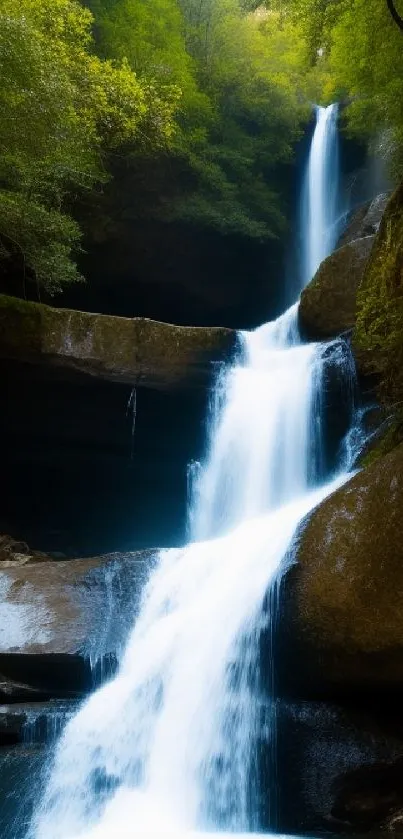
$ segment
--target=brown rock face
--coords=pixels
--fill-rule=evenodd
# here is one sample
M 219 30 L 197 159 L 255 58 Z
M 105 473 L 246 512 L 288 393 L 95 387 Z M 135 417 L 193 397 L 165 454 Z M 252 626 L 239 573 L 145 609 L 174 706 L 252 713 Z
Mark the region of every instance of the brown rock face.
M 59 366 L 65 369 L 80 371 L 101 379 L 150 388 L 168 389 L 191 385 L 204 385 L 209 379 L 212 362 L 223 360 L 235 345 L 236 334 L 233 330 L 217 327 L 182 327 L 141 318 L 123 318 L 55 308 L 0 295 L 0 358 Z
M 282 619 L 289 627 L 284 656 L 292 660 L 305 659 L 298 676 L 295 671 L 291 677 L 291 689 L 302 693 L 323 692 L 333 696 L 340 694 L 351 696 L 356 692 L 364 694 L 370 691 L 400 695 L 403 690 L 403 447 L 402 445 L 351 479 L 346 485 L 327 499 L 313 512 L 300 537 L 296 555 L 297 563 L 285 579 L 283 596 L 284 610 Z
M 348 221 L 347 226 L 338 243 L 339 248 L 357 239 L 376 234 L 378 231 L 391 193 L 386 192 L 378 195 L 371 201 L 363 205 L 352 213 Z
M 127 554 L 108 555 L 97 558 L 56 562 L 44 562 L 6 569 L 0 572 L 0 696 L 11 699 L 34 697 L 42 698 L 75 695 L 90 688 L 94 678 L 105 676 L 102 667 L 114 666 L 133 623 L 141 592 L 154 561 L 155 550 Z
M 357 291 L 363 276 L 365 268 L 371 252 L 374 236 L 368 236 L 353 241 L 337 250 L 323 262 L 314 278 L 302 293 L 299 313 L 301 329 L 307 338 L 314 340 L 327 340 L 352 329 L 355 325 L 356 313 L 356 301 Z

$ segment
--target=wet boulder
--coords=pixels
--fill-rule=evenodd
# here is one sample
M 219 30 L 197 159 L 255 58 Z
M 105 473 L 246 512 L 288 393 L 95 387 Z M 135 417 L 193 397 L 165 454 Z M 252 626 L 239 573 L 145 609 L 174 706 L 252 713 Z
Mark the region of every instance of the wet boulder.
M 134 621 L 143 587 L 156 559 L 156 551 L 144 551 L 134 553 L 110 555 L 96 558 L 66 561 L 34 563 L 0 570 L 0 689 L 5 701 L 32 700 L 74 696 L 85 692 L 113 672 Z
M 376 234 L 378 231 L 390 196 L 390 192 L 385 192 L 378 195 L 372 200 L 362 205 L 349 214 L 346 227 L 338 243 L 339 248 L 357 239 Z
M 300 325 L 303 335 L 310 340 L 328 340 L 353 329 L 355 324 L 357 305 L 356 301 L 358 289 L 364 274 L 374 241 L 374 236 L 368 236 L 351 242 L 338 249 L 322 263 L 312 281 L 302 292 L 299 311 Z
M 284 576 L 281 597 L 281 619 L 278 632 L 277 675 L 280 693 L 296 696 L 352 699 L 366 696 L 368 692 L 386 702 L 388 697 L 403 697 L 403 566 L 402 555 L 403 533 L 403 446 L 400 446 L 356 475 L 312 512 L 298 535 L 294 554 L 295 562 Z

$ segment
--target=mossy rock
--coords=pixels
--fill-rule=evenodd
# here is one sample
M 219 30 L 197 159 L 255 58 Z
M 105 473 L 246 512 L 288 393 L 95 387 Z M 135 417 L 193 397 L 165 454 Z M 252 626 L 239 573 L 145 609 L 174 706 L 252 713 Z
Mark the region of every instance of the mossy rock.
M 355 240 L 338 249 L 322 263 L 312 281 L 302 292 L 299 313 L 301 330 L 306 337 L 312 340 L 328 340 L 355 327 L 357 290 L 361 282 L 374 240 L 374 235 Z
M 235 346 L 236 334 L 233 330 L 217 327 L 182 327 L 141 318 L 130 319 L 56 308 L 0 295 L 0 358 L 13 359 L 36 363 L 43 363 L 77 370 L 103 379 L 114 380 L 134 385 L 167 389 L 190 384 L 205 384 L 209 378 L 212 363 L 225 359 Z
M 296 564 L 285 579 L 283 620 L 290 620 L 288 648 L 283 657 L 290 663 L 302 661 L 299 686 L 303 692 L 324 692 L 331 696 L 345 693 L 350 696 L 360 691 L 403 692 L 403 445 L 399 447 L 355 476 L 344 486 L 323 502 L 311 515 L 300 536 L 296 554 Z
M 403 182 L 394 193 L 388 204 L 369 260 L 360 286 L 357 301 L 357 322 L 353 337 L 354 351 L 361 370 L 366 373 L 376 373 L 379 377 L 379 394 L 383 402 L 390 404 L 403 398 Z

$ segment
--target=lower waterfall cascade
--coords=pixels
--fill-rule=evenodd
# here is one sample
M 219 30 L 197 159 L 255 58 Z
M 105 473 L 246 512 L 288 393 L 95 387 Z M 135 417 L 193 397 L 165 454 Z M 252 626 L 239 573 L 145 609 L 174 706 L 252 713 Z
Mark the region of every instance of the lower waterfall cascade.
M 324 344 L 303 344 L 298 332 L 298 303 L 279 318 L 250 333 L 240 333 L 236 359 L 219 374 L 209 414 L 206 462 L 191 467 L 190 538 L 187 547 L 161 552 L 143 592 L 141 607 L 116 677 L 93 694 L 66 726 L 54 752 L 46 789 L 28 832 L 29 839 L 121 839 L 132 837 L 221 833 L 244 834 L 258 833 L 261 828 L 257 787 L 256 747 L 263 705 L 270 709 L 270 696 L 262 695 L 259 662 L 259 641 L 264 625 L 276 616 L 263 607 L 268 592 L 280 578 L 285 562 L 292 561 L 289 549 L 301 521 L 323 499 L 349 477 L 354 460 L 353 433 L 356 415 L 351 402 L 351 427 L 346 439 L 339 441 L 339 468 L 330 475 L 323 452 L 326 427 L 324 404 L 324 378 L 328 365 L 337 364 L 346 380 L 346 391 L 350 396 L 351 359 L 342 339 Z M 318 223 L 312 208 L 311 223 Z

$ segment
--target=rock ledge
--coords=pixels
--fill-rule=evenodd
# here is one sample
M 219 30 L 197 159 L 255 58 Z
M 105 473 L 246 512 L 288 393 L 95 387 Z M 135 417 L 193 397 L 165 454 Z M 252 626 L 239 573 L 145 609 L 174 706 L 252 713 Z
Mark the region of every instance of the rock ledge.
M 57 308 L 0 295 L 0 358 L 51 365 L 82 372 L 101 379 L 139 386 L 161 389 L 168 389 L 191 385 L 203 385 L 208 382 L 212 363 L 224 360 L 232 351 L 236 342 L 236 331 L 219 327 L 182 327 L 142 318 L 124 318 Z

